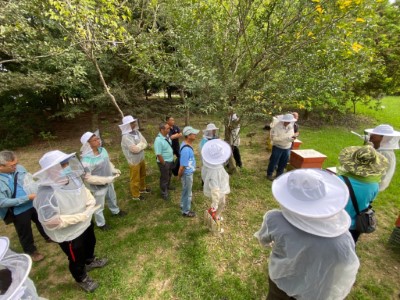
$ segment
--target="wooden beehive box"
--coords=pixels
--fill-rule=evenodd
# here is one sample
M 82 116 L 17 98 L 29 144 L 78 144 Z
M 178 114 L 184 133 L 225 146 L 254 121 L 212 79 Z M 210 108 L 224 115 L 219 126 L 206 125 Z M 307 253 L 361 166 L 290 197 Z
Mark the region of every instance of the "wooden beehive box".
M 323 163 L 327 157 L 327 156 L 315 150 L 311 149 L 307 149 L 303 150 L 292 150 L 290 156 L 290 165 L 297 169 L 300 168 L 322 168 Z
M 302 144 L 302 141 L 301 141 L 297 139 L 295 139 L 293 143 L 293 148 L 291 149 L 296 150 L 298 150 L 299 149 L 301 144 Z

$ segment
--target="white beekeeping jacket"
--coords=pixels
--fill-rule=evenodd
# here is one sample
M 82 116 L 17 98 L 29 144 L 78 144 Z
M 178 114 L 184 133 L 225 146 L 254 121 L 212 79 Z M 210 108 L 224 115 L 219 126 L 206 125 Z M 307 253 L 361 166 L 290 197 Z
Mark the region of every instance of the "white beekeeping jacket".
M 202 165 L 201 175 L 204 183 L 203 190 L 205 196 L 212 198 L 212 191 L 218 189 L 220 194 L 230 194 L 229 178 L 229 174 L 225 170 L 223 165 L 213 166 L 208 164 L 203 161 L 203 167 Z
M 327 300 L 341 300 L 346 298 L 355 281 L 359 266 L 359 261 L 355 251 L 355 245 L 353 239 L 348 231 L 336 237 L 323 237 L 308 233 L 299 229 L 288 222 L 280 210 L 273 210 L 266 213 L 261 228 L 255 235 L 263 247 L 272 247 L 269 262 L 269 276 L 276 285 L 290 296 L 300 300 L 320 299 Z
M 79 188 L 75 184 L 73 189 L 64 188 L 61 186 L 39 186 L 38 194 L 33 204 L 38 214 L 39 219 L 47 235 L 54 241 L 58 243 L 66 241 L 70 241 L 81 235 L 90 225 L 91 218 L 93 214 L 98 208 L 98 206 L 95 207 L 95 200 L 88 189 L 82 183 Z
M 130 165 L 136 165 L 140 163 L 144 158 L 144 152 L 143 150 L 147 148 L 147 141 L 138 130 L 134 130 L 130 132 L 122 135 L 121 147 L 125 157 Z
M 393 150 L 384 150 L 378 149 L 377 151 L 387 158 L 389 163 L 388 168 L 383 176 L 379 185 L 379 192 L 383 191 L 389 186 L 393 176 L 395 172 L 396 162 L 396 158 L 395 154 Z

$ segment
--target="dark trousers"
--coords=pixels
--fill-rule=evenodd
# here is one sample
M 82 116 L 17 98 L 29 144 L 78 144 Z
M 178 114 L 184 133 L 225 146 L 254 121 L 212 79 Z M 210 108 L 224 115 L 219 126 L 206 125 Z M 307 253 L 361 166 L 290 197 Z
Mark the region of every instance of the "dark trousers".
M 283 290 L 279 289 L 277 285 L 269 278 L 269 292 L 266 299 L 269 300 L 295 300 L 295 298 L 288 296 Z
M 94 252 L 96 241 L 94 230 L 94 226 L 92 222 L 89 227 L 78 237 L 71 241 L 66 241 L 58 244 L 67 256 L 69 261 L 69 270 L 73 277 L 77 282 L 81 282 L 87 275 L 86 270 L 86 265 L 93 261 L 94 257 Z
M 172 174 L 173 162 L 165 162 L 165 164 L 163 166 L 160 162 L 157 163 L 160 170 L 160 185 L 161 195 L 164 197 L 168 197 L 168 189 L 170 185 L 171 176 Z
M 275 146 L 273 146 L 272 149 L 271 155 L 269 160 L 269 164 L 267 170 L 267 176 L 272 176 L 276 166 L 277 166 L 276 176 L 278 177 L 279 176 L 283 173 L 286 166 L 288 162 L 290 153 L 290 149 L 282 149 Z
M 236 164 L 236 166 L 241 168 L 242 166 L 242 164 L 240 152 L 238 147 L 236 146 L 232 146 L 233 157 L 234 157 Z
M 32 229 L 31 222 L 35 223 L 38 230 L 45 240 L 49 239 L 42 226 L 38 219 L 37 211 L 33 207 L 20 214 L 15 215 L 13 223 L 17 233 L 19 240 L 24 252 L 28 254 L 33 254 L 37 249 L 34 243 L 34 241 Z
M 352 236 L 355 243 L 357 243 L 358 239 L 361 234 L 360 232 L 356 230 L 351 230 L 351 229 L 349 230 Z

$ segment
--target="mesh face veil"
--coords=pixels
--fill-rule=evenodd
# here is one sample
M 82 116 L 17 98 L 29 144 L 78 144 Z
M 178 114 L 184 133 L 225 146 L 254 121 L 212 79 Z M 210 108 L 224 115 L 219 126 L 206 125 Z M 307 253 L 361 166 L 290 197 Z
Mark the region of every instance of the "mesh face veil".
M 39 185 L 52 186 L 65 186 L 64 189 L 75 189 L 80 187 L 83 183 L 81 178 L 84 174 L 84 169 L 80 161 L 74 156 L 69 159 L 60 163 L 58 163 L 53 166 L 42 172 L 36 176 L 39 180 Z

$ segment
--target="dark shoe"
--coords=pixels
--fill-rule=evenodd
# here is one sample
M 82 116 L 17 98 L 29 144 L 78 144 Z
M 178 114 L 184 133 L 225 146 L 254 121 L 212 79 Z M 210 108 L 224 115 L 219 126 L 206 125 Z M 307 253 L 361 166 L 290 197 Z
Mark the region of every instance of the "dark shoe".
M 95 268 L 101 268 L 105 266 L 108 262 L 108 259 L 106 258 L 100 259 L 96 257 L 95 257 L 93 261 L 91 263 L 87 264 L 86 265 L 86 271 L 88 272 L 94 269 Z
M 176 188 L 172 186 L 168 187 L 168 191 L 169 190 L 173 191 L 177 189 Z
M 151 193 L 151 189 L 149 188 L 147 188 L 143 190 L 140 190 L 141 195 L 142 194 Z
M 171 200 L 170 199 L 169 195 L 162 195 L 163 200 L 167 201 Z
M 45 257 L 45 256 L 41 254 L 37 251 L 36 251 L 31 254 L 30 255 L 31 258 L 33 262 L 37 262 L 42 261 Z
M 85 279 L 82 280 L 82 282 L 78 282 L 78 284 L 81 288 L 87 292 L 92 292 L 96 290 L 98 288 L 99 284 L 93 280 L 93 279 L 88 276 L 86 276 Z
M 111 227 L 106 224 L 102 226 L 97 227 L 103 231 L 107 231 L 111 230 Z
M 184 217 L 188 217 L 191 218 L 196 216 L 195 212 L 191 211 L 190 211 L 186 213 L 182 213 L 183 218 Z
M 119 213 L 112 215 L 118 217 L 123 217 L 127 215 L 127 212 L 126 212 L 122 210 L 120 210 Z
M 271 181 L 273 181 L 275 178 L 271 175 L 267 175 L 267 179 Z

